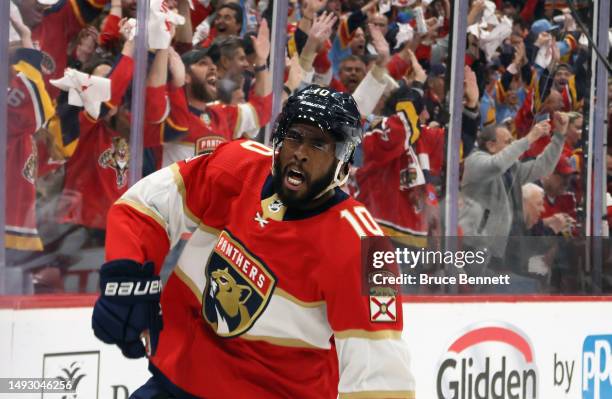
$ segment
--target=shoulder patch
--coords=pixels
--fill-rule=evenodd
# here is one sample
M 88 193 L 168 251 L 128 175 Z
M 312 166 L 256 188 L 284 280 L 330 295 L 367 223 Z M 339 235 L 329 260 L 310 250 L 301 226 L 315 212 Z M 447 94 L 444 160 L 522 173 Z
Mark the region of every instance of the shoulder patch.
M 370 312 L 370 322 L 397 322 L 397 301 L 395 296 L 369 296 Z

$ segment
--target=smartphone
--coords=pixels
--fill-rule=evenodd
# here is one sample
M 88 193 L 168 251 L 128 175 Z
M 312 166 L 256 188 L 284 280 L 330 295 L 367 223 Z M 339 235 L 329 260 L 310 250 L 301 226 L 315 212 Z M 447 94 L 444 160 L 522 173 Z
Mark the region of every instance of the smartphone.
M 550 114 L 548 113 L 543 113 L 535 116 L 535 122 L 538 123 L 545 121 L 550 121 Z

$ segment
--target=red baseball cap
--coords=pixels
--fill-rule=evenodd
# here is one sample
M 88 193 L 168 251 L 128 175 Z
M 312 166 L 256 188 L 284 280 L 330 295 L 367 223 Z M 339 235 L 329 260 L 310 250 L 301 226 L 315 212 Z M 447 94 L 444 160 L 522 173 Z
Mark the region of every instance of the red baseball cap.
M 569 157 L 562 156 L 556 166 L 554 172 L 555 173 L 562 175 L 567 175 L 572 174 L 577 172 L 576 168 L 573 165 L 568 158 Z

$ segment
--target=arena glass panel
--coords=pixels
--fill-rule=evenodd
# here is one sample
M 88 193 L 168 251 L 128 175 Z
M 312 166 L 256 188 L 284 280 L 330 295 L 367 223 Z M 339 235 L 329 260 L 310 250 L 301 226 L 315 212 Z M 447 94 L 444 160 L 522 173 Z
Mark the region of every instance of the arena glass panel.
M 399 182 L 410 201 L 402 203 L 393 196 L 392 184 L 379 184 L 377 201 L 367 204 L 386 234 L 392 235 L 401 249 L 427 247 L 433 260 L 402 270 L 413 277 L 476 276 L 487 281 L 500 276 L 513 280 L 514 284 L 474 285 L 432 283 L 408 285 L 406 292 L 413 294 L 588 294 L 609 292 L 609 242 L 587 228 L 587 164 L 601 150 L 598 146 L 589 156 L 589 108 L 592 60 L 588 39 L 592 34 L 595 11 L 588 3 L 543 2 L 538 6 L 507 1 L 499 10 L 494 3 L 474 1 L 461 14 L 467 16 L 467 26 L 465 53 L 456 51 L 458 40 L 450 39 L 448 62 L 435 63 L 437 41 L 426 64 L 425 101 L 427 116 L 420 115 L 419 128 L 405 131 L 418 132 L 419 137 L 405 154 L 408 163 L 394 165 L 400 173 L 399 178 L 381 167 L 366 169 L 381 182 Z M 555 113 L 566 113 L 567 134 L 556 139 L 556 153 L 533 163 L 551 141 Z M 440 254 L 481 251 L 486 253 L 484 262 L 471 268 L 444 261 Z M 396 138 L 391 124 L 379 129 L 379 144 Z M 414 201 L 418 178 L 426 180 L 424 202 Z M 397 126 L 408 125 L 405 112 L 396 109 Z M 424 13 L 431 16 L 433 4 Z M 515 148 L 500 152 L 512 143 Z M 464 82 L 462 94 L 460 88 L 456 82 Z M 461 5 L 453 2 L 453 12 Z M 598 88 L 604 99 L 608 93 Z M 528 143 L 518 141 L 528 135 Z M 601 171 L 593 170 L 593 180 Z M 455 189 L 458 178 L 460 191 Z
M 451 86 L 458 80 L 460 62 L 451 63 L 456 40 L 451 40 L 455 2 L 437 1 L 407 6 L 364 3 L 361 20 L 342 18 L 335 22 L 328 43 L 328 65 L 318 51 L 310 62 L 314 74 L 310 81 L 353 92 L 361 105 L 366 128 L 364 143 L 358 150 L 347 190 L 364 202 L 385 233 L 396 237 L 400 245 L 460 248 L 465 242 L 441 238 L 485 234 L 470 219 L 472 198 L 462 191 L 457 196 L 447 183 L 456 161 L 447 159 L 453 111 L 461 114 L 460 172 L 464 173 L 464 161 L 476 144 L 475 128 L 466 126 L 468 86 L 476 81 L 478 92 L 477 132 L 491 119 L 508 124 L 512 133 L 520 119 L 507 110 L 524 104 L 532 82 L 522 68 L 509 79 L 503 76 L 520 46 L 518 38 L 531 31 L 540 18 L 560 27 L 551 31 L 557 42 L 562 42 L 587 69 L 574 70 L 574 75 L 589 75 L 590 54 L 584 51 L 584 37 L 568 39 L 567 11 L 555 8 L 557 2 L 546 2 L 542 10 L 524 10 L 518 2 L 506 2 L 501 10 L 471 1 L 467 13 L 466 60 L 463 110 L 452 104 Z M 44 51 L 38 71 L 46 85 L 39 87 L 25 73 L 36 71 L 20 63 L 19 91 L 9 91 L 9 116 L 13 105 L 30 117 L 12 120 L 29 121 L 37 133 L 14 144 L 20 151 L 8 151 L 8 162 L 7 181 L 12 177 L 24 189 L 7 191 L 7 217 L 21 220 L 7 222 L 6 248 L 9 267 L 5 282 L 11 286 L 8 292 L 96 292 L 98 267 L 103 262 L 104 220 L 110 201 L 140 176 L 133 166 L 135 149 L 130 147 L 134 122 L 126 118 L 137 100 L 147 98 L 141 125 L 142 173 L 146 175 L 159 168 L 165 143 L 180 144 L 184 131 L 168 128 L 172 104 L 167 108 L 153 99 L 171 99 L 153 90 L 164 75 L 151 76 L 157 53 L 150 51 L 147 71 L 140 66 L 133 55 L 132 76 L 146 77 L 145 88 L 116 93 L 99 104 L 70 105 L 70 90 L 81 94 L 87 84 L 63 91 L 47 81 L 64 76 L 57 69 L 67 65 L 79 71 L 96 66 L 117 76 L 118 86 L 125 83 L 127 65 L 117 58 L 124 50 L 120 21 L 125 16 L 137 18 L 145 2 L 105 1 L 76 1 L 77 7 L 43 6 L 43 2 L 20 3 L 25 18 L 33 18 L 33 46 Z M 289 4 L 286 55 L 303 55 L 304 42 L 295 28 L 310 28 L 301 16 L 310 12 Z M 584 188 L 574 189 L 575 215 L 555 221 L 566 234 L 584 236 Z M 263 2 L 246 2 L 242 34 L 256 29 L 263 16 L 273 26 L 272 7 Z M 511 34 L 496 47 L 485 45 L 485 31 L 503 30 L 503 15 L 533 13 L 530 24 L 511 21 Z M 82 142 L 83 125 L 113 133 L 105 149 L 98 154 Z M 43 7 L 48 7 L 39 24 L 59 17 L 72 34 L 61 40 L 46 40 L 59 32 L 40 36 L 43 29 L 34 27 Z M 568 170 L 574 170 L 571 184 L 585 180 L 584 136 L 573 148 Z M 218 100 L 229 103 L 247 79 L 218 79 Z M 377 65 L 386 70 L 387 85 L 381 90 L 361 82 L 377 78 L 368 75 Z M 287 92 L 306 85 L 308 72 L 303 64 L 302 80 L 288 68 Z M 197 5 L 188 19 L 191 38 L 204 34 Z M 577 11 L 590 30 L 593 13 L 586 2 L 575 2 Z M 327 11 L 348 16 L 350 12 L 330 0 L 317 14 Z M 108 180 L 109 191 L 100 192 L 105 180 L 86 177 L 85 171 L 97 168 Z M 390 56 L 384 62 L 385 46 L 380 46 L 367 21 L 384 35 Z M 577 287 L 589 287 L 588 272 L 577 271 Z M 581 97 L 571 90 L 562 100 L 579 107 Z M 548 98 L 546 84 L 539 96 L 533 96 L 535 110 Z M 579 116 L 573 115 L 569 130 L 578 136 Z M 180 251 L 172 252 L 164 269 L 167 274 Z M 458 224 L 457 234 L 445 230 L 454 218 Z M 186 15 L 183 0 L 167 4 L 179 6 L 178 14 Z M 590 252 L 582 246 L 575 252 L 580 259 Z M 476 22 L 488 22 L 488 29 L 475 30 Z M 91 86 L 96 92 L 108 90 L 104 83 Z M 82 149 L 81 162 L 74 159 L 79 143 Z M 186 51 L 175 39 L 173 47 L 181 54 Z M 21 39 L 19 29 L 15 29 L 12 42 Z M 33 62 L 23 50 L 23 58 L 15 61 Z M 393 144 L 381 153 L 379 143 Z M 197 44 L 208 48 L 205 36 Z M 502 98 L 489 98 L 498 89 Z M 98 119 L 86 117 L 99 110 Z M 285 54 L 273 57 L 280 63 Z M 455 217 L 444 211 L 454 208 Z M 25 106 L 24 98 L 35 98 Z M 537 52 L 530 53 L 533 65 Z M 555 82 L 550 73 L 545 80 Z M 319 51 L 326 45 L 317 42 Z M 412 67 L 414 59 L 421 67 Z M 337 44 L 340 56 L 333 51 Z
M 242 6 L 243 21 L 236 17 L 226 35 L 216 32 L 217 15 L 214 8 L 222 4 L 174 0 L 38 0 L 11 2 L 11 51 L 22 47 L 11 60 L 12 87 L 9 83 L 9 126 L 7 187 L 20 187 L 7 195 L 6 256 L 5 294 L 98 292 L 98 269 L 103 262 L 107 212 L 111 205 L 140 178 L 174 162 L 210 151 L 222 142 L 242 137 L 259 138 L 259 130 L 269 125 L 271 101 L 269 68 L 253 69 L 256 63 L 267 65 L 273 8 L 271 3 L 247 1 Z M 193 72 L 198 61 L 206 70 L 195 85 L 185 88 L 185 74 Z M 214 107 L 194 112 L 185 98 L 195 92 L 200 105 L 217 101 Z M 161 273 L 167 277 L 181 252 L 179 247 L 170 253 Z M 214 62 L 227 61 L 229 50 L 240 53 L 218 75 Z M 136 25 L 148 26 L 136 35 Z M 220 40 L 234 33 L 240 38 Z M 290 85 L 295 91 L 299 82 L 294 80 Z M 251 91 L 255 100 L 247 101 Z M 267 38 L 256 43 L 255 37 Z M 284 53 L 277 57 L 284 63 Z
M 139 94 L 132 82 L 133 76 L 147 76 L 146 61 L 139 70 L 136 54 L 135 22 L 127 22 L 128 18 L 137 18 L 137 1 L 32 1 L 10 2 L 9 65 L 7 144 L 5 249 L 6 253 L 5 294 L 96 292 L 98 283 L 97 271 L 104 260 L 106 214 L 109 208 L 130 185 L 129 174 L 134 162 L 134 149 L 130 144 L 134 136 L 131 128 L 135 118 L 143 118 L 143 112 L 134 112 L 134 98 L 146 98 L 144 86 Z M 143 166 L 145 170 L 155 168 L 152 164 Z
M 466 249 L 487 248 L 488 258 L 483 265 L 462 272 L 476 276 L 509 276 L 516 285 L 473 288 L 474 292 L 505 294 L 588 294 L 609 292 L 610 244 L 600 233 L 587 232 L 587 168 L 595 153 L 589 153 L 589 111 L 591 79 L 594 75 L 588 37 L 593 37 L 594 7 L 586 2 L 543 2 L 535 8 L 517 8 L 518 2 L 505 2 L 503 8 L 492 13 L 482 2 L 471 2 L 468 19 L 481 14 L 481 26 L 468 22 L 467 60 L 471 57 L 477 61 L 476 71 L 480 93 L 479 104 L 480 123 L 473 151 L 463 153 L 461 187 L 458 205 L 459 232 Z M 607 93 L 597 90 L 599 101 L 605 101 Z M 566 130 L 564 136 L 553 132 Z M 496 44 L 500 34 L 505 38 Z M 601 171 L 593 170 L 593 177 Z M 503 17 L 516 16 L 508 20 Z

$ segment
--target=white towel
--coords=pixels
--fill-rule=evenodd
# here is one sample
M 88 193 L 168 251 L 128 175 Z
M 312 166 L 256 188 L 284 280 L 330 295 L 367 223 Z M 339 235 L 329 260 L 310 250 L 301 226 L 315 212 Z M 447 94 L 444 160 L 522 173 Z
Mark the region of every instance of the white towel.
M 111 96 L 111 83 L 110 79 L 102 77 L 89 75 L 73 69 L 67 68 L 62 78 L 54 80 L 50 80 L 50 83 L 62 90 L 68 92 L 68 104 L 75 106 L 80 106 L 84 107 L 88 114 L 97 120 L 99 116 L 102 102 L 110 100 Z

